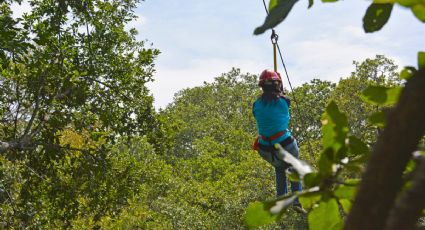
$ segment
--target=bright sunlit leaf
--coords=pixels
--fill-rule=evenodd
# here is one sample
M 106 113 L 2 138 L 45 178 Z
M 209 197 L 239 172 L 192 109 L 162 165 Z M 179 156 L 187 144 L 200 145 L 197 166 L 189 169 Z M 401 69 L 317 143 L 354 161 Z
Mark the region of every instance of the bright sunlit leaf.
M 406 80 L 412 77 L 415 72 L 417 71 L 416 68 L 415 68 L 411 66 L 408 66 L 404 68 L 400 73 L 400 78 Z M 419 57 L 418 58 L 419 60 Z
M 269 8 L 268 8 L 270 12 L 274 7 L 276 7 L 278 3 L 278 0 L 270 0 L 269 4 Z
M 323 201 L 319 203 L 319 206 L 311 211 L 308 216 L 308 219 L 310 230 L 327 230 L 338 229 L 341 227 L 342 221 L 339 212 L 337 201 L 334 199 L 330 199 L 327 201 Z
M 314 193 L 308 193 L 304 194 L 299 197 L 300 202 L 304 208 L 309 209 L 311 208 L 317 203 L 321 200 L 321 193 L 317 192 L 312 192 Z
M 350 186 L 340 185 L 335 191 L 334 195 L 340 199 L 346 199 L 353 200 L 357 190 L 356 186 Z
M 340 199 L 339 202 L 340 203 L 345 214 L 348 214 L 351 209 L 352 204 L 350 200 L 346 199 Z
M 254 202 L 249 205 L 246 212 L 245 217 L 245 221 L 249 228 L 253 228 L 267 224 L 274 223 L 272 222 L 276 221 L 277 215 L 273 215 L 265 209 L 264 203 L 260 202 Z
M 413 13 L 420 21 L 425 22 L 425 2 L 422 2 L 422 4 L 418 4 L 414 5 L 411 9 Z

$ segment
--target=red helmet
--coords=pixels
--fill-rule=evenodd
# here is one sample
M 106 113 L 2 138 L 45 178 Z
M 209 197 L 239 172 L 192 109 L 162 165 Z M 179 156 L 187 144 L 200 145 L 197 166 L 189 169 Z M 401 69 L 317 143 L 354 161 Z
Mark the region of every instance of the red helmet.
M 266 69 L 260 74 L 259 81 L 259 86 L 263 86 L 266 81 L 277 81 L 282 82 L 280 75 L 280 74 L 274 71 Z

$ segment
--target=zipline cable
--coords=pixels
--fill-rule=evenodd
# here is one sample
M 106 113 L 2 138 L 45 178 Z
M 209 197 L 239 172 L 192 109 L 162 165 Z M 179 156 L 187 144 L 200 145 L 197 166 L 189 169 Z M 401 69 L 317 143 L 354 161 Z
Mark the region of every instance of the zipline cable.
M 282 65 L 284 69 L 285 73 L 292 95 L 293 100 L 295 103 L 295 108 L 299 121 L 301 122 L 304 120 L 302 114 L 299 109 L 298 104 L 289 76 L 283 57 L 281 50 L 278 43 L 278 36 L 275 31 L 272 27 L 272 31 L 271 40 L 273 45 L 273 49 L 274 57 L 273 56 L 274 62 L 274 71 L 276 71 L 277 73 L 276 48 L 277 48 Z M 313 160 L 315 159 L 315 157 L 313 153 L 310 141 L 305 137 L 307 144 L 308 150 Z M 261 0 L 263 1 L 264 8 L 267 14 L 268 15 L 270 14 L 269 13 L 265 0 Z

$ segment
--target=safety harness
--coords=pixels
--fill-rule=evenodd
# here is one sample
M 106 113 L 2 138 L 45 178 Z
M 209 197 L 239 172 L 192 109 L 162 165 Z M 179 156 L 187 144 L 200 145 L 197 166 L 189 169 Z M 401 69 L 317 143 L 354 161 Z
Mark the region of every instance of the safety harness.
M 255 140 L 253 146 L 253 150 L 258 150 L 259 146 L 259 139 L 263 139 L 262 140 L 267 142 L 271 144 L 269 145 L 272 146 L 272 141 L 273 141 L 286 134 L 287 130 L 283 130 L 285 131 L 280 131 L 276 133 L 271 136 L 267 137 L 268 136 L 259 135 Z

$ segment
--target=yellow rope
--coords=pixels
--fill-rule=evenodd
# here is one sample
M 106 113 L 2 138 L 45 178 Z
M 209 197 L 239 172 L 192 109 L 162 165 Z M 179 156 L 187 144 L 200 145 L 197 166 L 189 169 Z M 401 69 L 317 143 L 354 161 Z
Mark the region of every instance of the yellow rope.
M 277 60 L 276 55 L 277 57 L 276 49 L 276 45 L 277 44 L 273 43 L 273 53 L 274 67 L 274 71 L 277 72 Z

